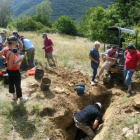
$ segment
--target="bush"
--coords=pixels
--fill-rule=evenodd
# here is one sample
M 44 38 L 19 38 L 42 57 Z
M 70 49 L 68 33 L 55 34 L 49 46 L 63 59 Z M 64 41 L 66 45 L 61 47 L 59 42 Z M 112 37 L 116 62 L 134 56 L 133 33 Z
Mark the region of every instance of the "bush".
M 74 21 L 69 18 L 70 17 L 63 16 L 61 17 L 59 17 L 54 25 L 55 27 L 58 31 L 60 33 L 71 35 L 76 35 L 77 33 L 76 25 L 75 25 Z
M 31 18 L 25 18 L 27 19 L 22 19 L 17 21 L 16 26 L 17 30 L 20 31 L 35 31 L 40 29 L 44 27 L 42 24 L 43 23 L 37 22 Z

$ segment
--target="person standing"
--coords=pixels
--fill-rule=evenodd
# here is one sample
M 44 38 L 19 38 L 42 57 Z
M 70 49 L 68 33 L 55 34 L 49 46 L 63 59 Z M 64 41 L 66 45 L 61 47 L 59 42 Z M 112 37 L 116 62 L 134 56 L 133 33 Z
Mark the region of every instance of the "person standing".
M 0 52 L 3 48 L 3 39 L 4 33 L 2 31 L 0 34 Z M 1 55 L 0 60 L 0 68 L 4 67 L 3 66 L 3 59 Z
M 21 81 L 21 77 L 19 69 L 19 63 L 23 60 L 21 59 L 17 60 L 18 56 L 14 54 L 13 50 L 17 45 L 18 41 L 17 37 L 11 36 L 7 38 L 7 41 L 8 47 L 7 47 L 0 52 L 0 55 L 4 55 L 6 59 L 7 65 L 7 70 L 9 77 L 9 93 L 12 93 L 13 95 L 13 100 L 20 99 L 20 103 L 23 103 L 27 101 L 27 97 L 25 98 L 22 97 Z
M 27 39 L 22 36 L 23 37 L 20 37 L 21 42 L 22 41 L 24 47 L 23 48 L 27 51 L 28 63 L 30 68 L 33 68 L 35 66 L 34 63 L 35 47 L 34 46 L 29 39 Z
M 100 70 L 98 74 L 97 75 L 98 80 L 105 69 L 106 69 L 107 72 L 109 72 L 109 70 L 113 64 L 114 65 L 116 62 L 118 57 L 118 53 L 115 46 L 112 47 L 112 48 L 108 50 L 106 55 L 105 58 L 106 60 Z
M 100 42 L 96 41 L 95 40 L 94 47 L 90 52 L 89 57 L 91 61 L 91 66 L 93 70 L 92 80 L 91 81 L 91 85 L 95 85 L 97 81 L 95 79 L 97 72 L 97 70 L 99 66 L 100 61 L 99 56 L 100 58 L 99 53 L 98 49 L 100 48 Z
M 139 69 L 140 63 L 140 52 L 136 50 L 136 48 L 131 44 L 127 46 L 127 50 L 125 52 L 125 63 L 124 72 L 124 76 L 125 82 L 127 87 L 126 87 L 122 89 L 127 89 L 127 97 L 130 97 L 132 94 L 131 90 L 132 88 L 132 77 L 135 71 L 137 71 L 138 67 Z
M 46 57 L 48 62 L 50 65 L 50 59 L 51 59 L 55 67 L 56 65 L 56 63 L 53 57 L 53 44 L 52 40 L 47 37 L 47 33 L 44 33 L 42 34 L 44 46 L 43 48 L 45 51 L 45 59 Z
M 96 129 L 98 125 L 101 120 L 101 113 L 100 111 L 102 106 L 101 103 L 98 102 L 93 105 L 89 105 L 85 108 L 77 113 L 74 117 L 75 124 L 77 128 L 81 129 L 86 135 L 87 133 L 87 137 L 83 140 L 91 140 L 93 139 L 95 135 L 93 131 L 94 130 Z

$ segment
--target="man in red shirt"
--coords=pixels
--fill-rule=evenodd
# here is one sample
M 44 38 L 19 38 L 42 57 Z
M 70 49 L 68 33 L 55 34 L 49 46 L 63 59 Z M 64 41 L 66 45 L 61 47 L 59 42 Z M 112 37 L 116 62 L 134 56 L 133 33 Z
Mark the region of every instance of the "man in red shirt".
M 46 57 L 48 62 L 50 65 L 50 59 L 51 59 L 55 67 L 56 65 L 55 60 L 54 60 L 52 52 L 53 52 L 53 42 L 51 41 L 52 40 L 47 37 L 47 33 L 43 33 L 42 36 L 44 41 L 43 44 L 44 42 L 44 47 L 43 48 L 45 51 L 45 59 Z
M 131 44 L 127 46 L 127 50 L 125 52 L 125 63 L 124 74 L 125 82 L 127 86 L 127 97 L 131 96 L 132 95 L 131 91 L 132 85 L 132 81 L 131 81 L 133 74 L 136 70 L 138 70 L 139 65 L 140 67 L 140 54 L 132 44 Z

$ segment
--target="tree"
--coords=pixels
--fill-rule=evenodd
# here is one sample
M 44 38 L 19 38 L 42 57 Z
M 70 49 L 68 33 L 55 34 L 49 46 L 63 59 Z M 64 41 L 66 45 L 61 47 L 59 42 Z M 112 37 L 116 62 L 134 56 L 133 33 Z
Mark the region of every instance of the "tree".
M 71 35 L 76 35 L 77 31 L 76 26 L 73 20 L 66 16 L 61 16 L 63 17 L 59 17 L 56 22 L 55 25 L 55 26 L 59 33 L 61 33 Z
M 11 20 L 10 15 L 11 10 L 10 9 L 11 4 L 11 0 L 0 0 L 0 26 L 2 27 L 6 27 L 9 21 Z
M 51 15 L 51 10 L 52 12 L 51 8 L 50 3 L 48 0 L 46 0 L 44 1 L 38 5 L 37 4 L 36 11 L 36 15 L 39 16 L 45 16 L 47 20 L 49 20 Z

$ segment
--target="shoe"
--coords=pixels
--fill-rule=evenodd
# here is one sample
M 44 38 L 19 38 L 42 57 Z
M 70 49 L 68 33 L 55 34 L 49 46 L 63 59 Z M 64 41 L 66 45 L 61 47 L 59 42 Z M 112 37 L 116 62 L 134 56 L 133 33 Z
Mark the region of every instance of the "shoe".
M 129 90 L 128 89 L 127 94 L 126 96 L 129 97 L 132 95 L 131 90 Z
M 91 80 L 91 84 L 92 86 L 96 85 L 96 83 L 92 81 Z
M 17 96 L 15 96 L 11 99 L 16 100 L 17 100 Z
M 97 83 L 98 83 L 98 80 L 95 79 L 94 82 Z
M 124 87 L 122 87 L 121 90 L 128 90 L 128 87 L 126 86 Z
M 21 101 L 20 99 L 20 103 L 24 103 L 29 100 L 28 99 L 26 96 L 24 99 L 23 97 Z

